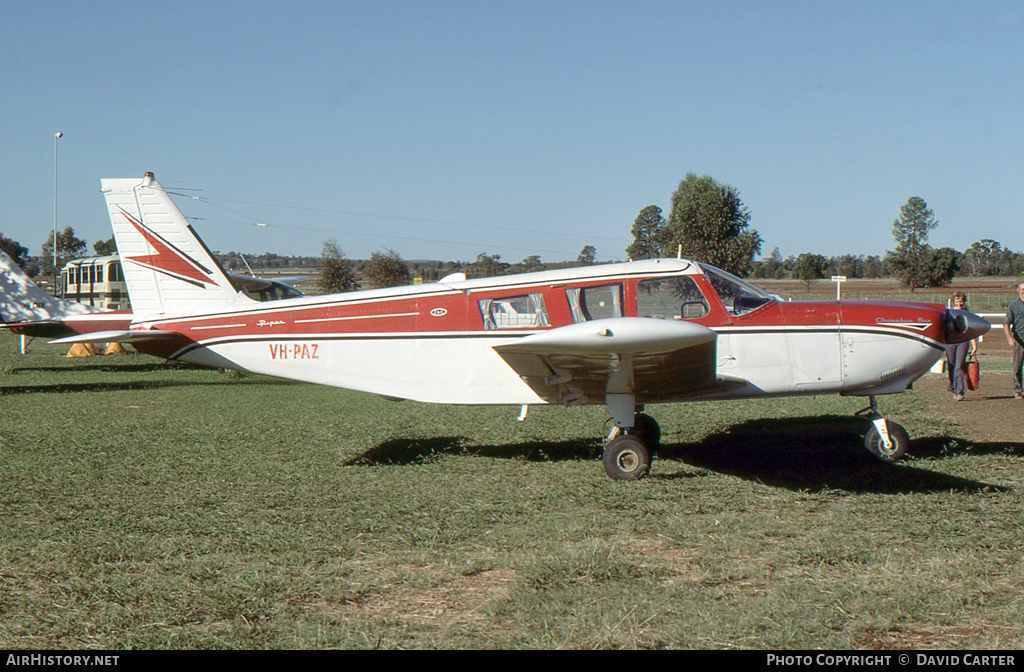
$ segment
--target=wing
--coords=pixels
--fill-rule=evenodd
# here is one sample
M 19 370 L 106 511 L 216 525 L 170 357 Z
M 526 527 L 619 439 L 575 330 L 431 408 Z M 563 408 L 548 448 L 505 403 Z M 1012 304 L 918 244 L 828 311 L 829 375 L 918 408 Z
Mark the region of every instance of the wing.
M 39 288 L 9 256 L 0 251 L 0 322 L 7 326 L 12 326 L 24 322 L 56 322 L 67 316 L 78 315 L 100 312 L 105 309 L 58 299 Z
M 716 350 L 717 334 L 712 330 L 691 322 L 642 318 L 612 318 L 570 325 L 535 334 L 494 348 L 539 396 L 550 403 L 572 405 L 603 402 L 607 394 L 633 394 L 638 404 L 682 400 L 720 383 L 716 371 Z

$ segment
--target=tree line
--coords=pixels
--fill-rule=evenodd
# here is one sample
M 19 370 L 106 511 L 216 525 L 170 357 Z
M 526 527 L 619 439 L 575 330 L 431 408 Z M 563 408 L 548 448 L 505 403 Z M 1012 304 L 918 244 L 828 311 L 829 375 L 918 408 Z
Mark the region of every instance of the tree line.
M 756 259 L 762 244 L 761 236 L 749 226 L 750 215 L 733 186 L 719 183 L 711 177 L 688 174 L 671 196 L 672 210 L 666 219 L 660 207 L 653 205 L 643 208 L 634 221 L 632 232 L 634 240 L 625 250 L 632 259 L 679 256 L 695 261 L 706 262 L 742 277 L 779 279 L 794 278 L 809 282 L 832 275 L 844 275 L 850 278 L 878 278 L 895 277 L 910 288 L 947 286 L 957 275 L 985 276 L 992 275 L 1024 277 L 1024 255 L 1005 249 L 996 240 L 982 239 L 963 252 L 948 247 L 932 248 L 928 243 L 928 234 L 939 225 L 934 213 L 920 196 L 910 197 L 893 223 L 894 248 L 882 256 L 845 255 L 828 258 L 819 254 L 805 253 L 783 259 L 777 247 L 767 259 Z
M 910 197 L 893 223 L 894 247 L 883 255 L 844 255 L 829 257 L 809 252 L 783 258 L 777 246 L 768 257 L 759 257 L 763 242 L 757 231 L 750 227 L 751 216 L 735 187 L 692 173 L 685 176 L 671 196 L 671 210 L 667 218 L 660 207 L 652 204 L 640 210 L 632 226 L 633 241 L 624 251 L 630 260 L 676 256 L 713 265 L 741 277 L 757 279 L 798 279 L 807 282 L 837 274 L 852 278 L 896 278 L 911 288 L 948 285 L 957 275 L 1024 277 L 1024 254 L 1004 248 L 994 239 L 982 239 L 961 252 L 948 247 L 934 248 L 928 245 L 928 235 L 939 223 L 923 198 Z M 428 283 L 461 272 L 469 278 L 498 276 L 597 263 L 595 247 L 586 245 L 575 261 L 543 262 L 539 255 L 531 255 L 518 262 L 503 261 L 498 254 L 480 253 L 474 261 L 407 261 L 392 250 L 377 251 L 366 260 L 349 260 L 334 239 L 325 242 L 320 257 L 279 255 L 270 252 L 249 256 L 234 252 L 214 253 L 225 270 L 238 273 L 260 270 L 319 269 L 321 289 L 326 292 L 349 291 L 362 286 L 385 287 L 410 284 L 415 276 Z M 27 248 L 0 233 L 0 248 L 31 276 L 53 276 L 56 243 L 56 268 L 61 268 L 69 261 L 86 256 L 88 248 L 69 225 L 55 237 L 49 234 L 42 244 L 40 257 L 29 257 Z M 114 254 L 116 249 L 113 237 L 92 246 L 96 255 Z
M 410 284 L 414 275 L 424 282 L 436 282 L 450 275 L 463 274 L 468 278 L 479 278 L 596 264 L 596 248 L 588 245 L 583 248 L 575 261 L 547 263 L 542 261 L 540 255 L 531 255 L 516 263 L 503 262 L 499 254 L 480 253 L 474 261 L 406 261 L 397 253 L 392 250 L 374 252 L 369 260 L 348 261 L 336 240 L 332 239 L 324 243 L 321 263 L 319 286 L 324 293 L 351 291 L 364 285 L 370 288 L 382 288 Z

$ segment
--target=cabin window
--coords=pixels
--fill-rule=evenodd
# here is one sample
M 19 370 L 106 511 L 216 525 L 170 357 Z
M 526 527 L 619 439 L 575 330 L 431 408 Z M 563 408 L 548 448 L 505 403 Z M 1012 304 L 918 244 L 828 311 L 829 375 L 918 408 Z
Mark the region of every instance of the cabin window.
M 116 282 L 124 280 L 119 273 L 120 269 L 119 263 L 111 262 L 108 266 L 108 277 L 111 282 Z
M 102 265 L 97 265 L 95 268 L 95 283 L 103 283 L 104 273 L 104 269 Z
M 621 284 L 567 289 L 566 293 L 574 322 L 578 323 L 592 320 L 621 317 L 623 316 L 623 289 Z
M 709 314 L 709 305 L 695 281 L 690 276 L 679 276 L 675 277 L 641 280 L 637 285 L 637 316 L 665 319 L 699 319 Z
M 720 269 L 700 263 L 706 278 L 717 293 L 728 311 L 733 315 L 740 315 L 751 311 L 776 299 L 761 290 Z
M 479 300 L 478 304 L 482 315 L 485 329 L 530 329 L 541 328 L 551 326 L 542 293 L 531 293 L 526 295 Z

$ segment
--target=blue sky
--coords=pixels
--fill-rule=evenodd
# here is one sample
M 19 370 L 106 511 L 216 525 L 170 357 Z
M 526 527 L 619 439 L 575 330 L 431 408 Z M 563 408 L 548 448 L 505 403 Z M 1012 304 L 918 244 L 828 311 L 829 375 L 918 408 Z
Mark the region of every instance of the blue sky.
M 634 218 L 648 204 L 669 210 L 671 194 L 687 173 L 710 176 L 737 188 L 764 243 L 762 253 L 881 254 L 893 247 L 892 223 L 910 196 L 924 197 L 940 223 L 929 243 L 963 250 L 984 237 L 1024 252 L 1020 223 L 1024 177 L 1024 2 L 879 2 L 510 0 L 329 2 L 0 1 L 0 231 L 37 252 L 54 224 L 54 134 L 58 131 L 57 223 L 93 243 L 111 236 L 98 181 L 153 172 L 168 189 L 209 200 L 177 199 L 212 250 L 318 256 L 324 239 L 335 238 L 351 259 L 389 248 L 409 259 L 472 259 L 484 252 L 514 262 L 536 253 L 546 261 L 574 259 L 585 245 L 594 245 L 601 259 L 624 259 Z

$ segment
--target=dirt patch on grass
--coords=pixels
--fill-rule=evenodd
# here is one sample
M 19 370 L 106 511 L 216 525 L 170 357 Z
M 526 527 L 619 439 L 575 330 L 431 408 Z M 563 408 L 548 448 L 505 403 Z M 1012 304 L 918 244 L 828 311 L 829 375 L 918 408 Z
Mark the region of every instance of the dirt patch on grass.
M 886 630 L 869 632 L 856 641 L 859 646 L 868 649 L 886 650 L 897 649 L 960 649 L 966 646 L 978 649 L 1004 650 L 1019 649 L 1024 645 L 1024 630 L 1019 628 L 988 623 L 976 623 L 941 626 L 923 624 L 906 624 Z
M 693 549 L 668 548 L 662 539 L 619 538 L 615 542 L 616 547 L 620 549 L 634 562 L 640 567 L 666 571 L 670 575 L 668 581 L 669 585 L 681 582 L 698 582 L 705 579 L 707 573 L 699 564 L 697 560 L 698 553 Z
M 338 612 L 346 617 L 355 615 L 374 620 L 407 620 L 434 623 L 440 625 L 462 624 L 486 619 L 482 611 L 488 604 L 508 597 L 509 587 L 518 575 L 511 570 L 488 570 L 466 575 L 454 575 L 438 572 L 429 572 L 422 580 L 418 580 L 413 584 L 396 582 L 377 592 L 346 601 L 340 605 L 312 604 L 307 607 L 312 610 L 321 609 Z

